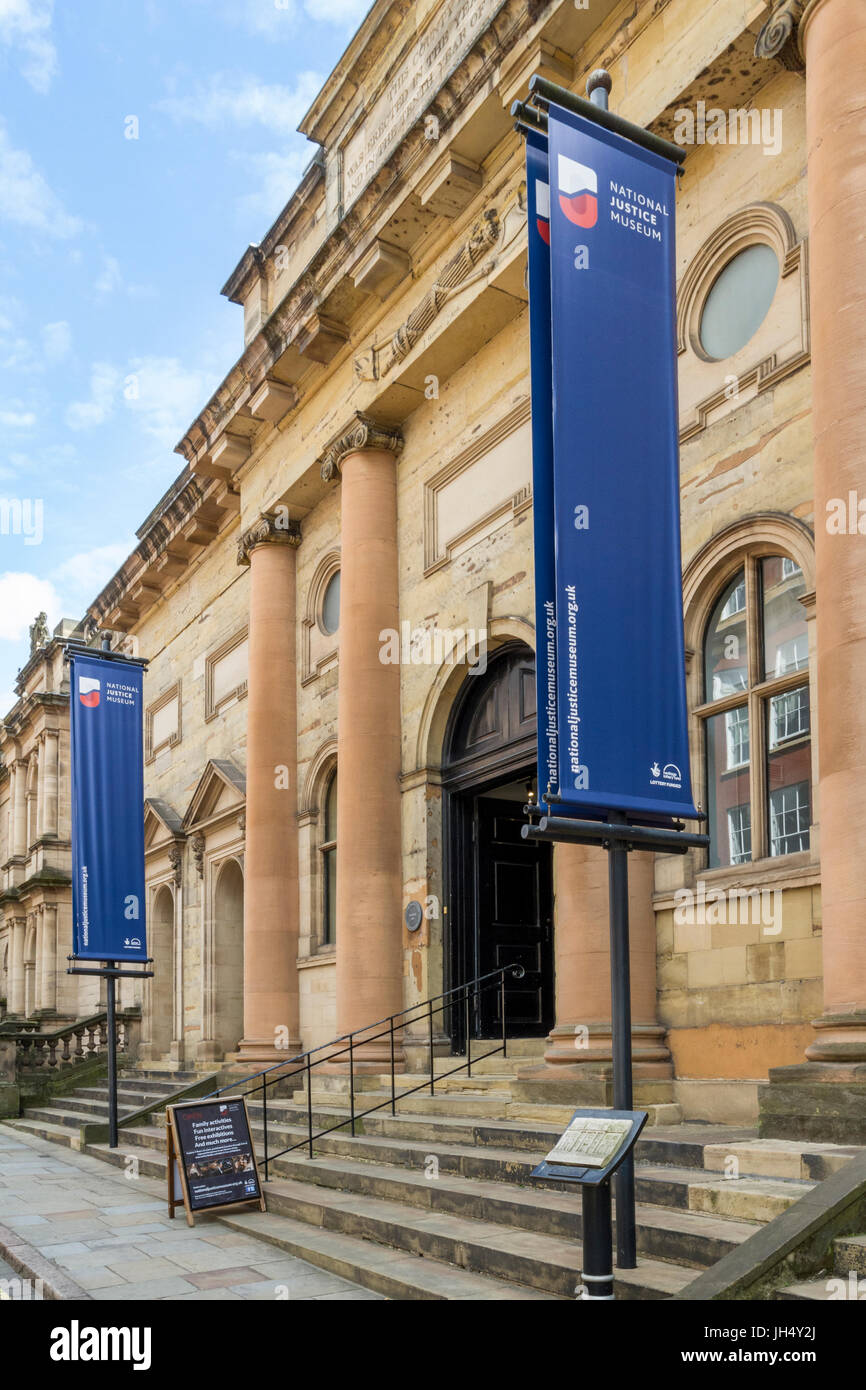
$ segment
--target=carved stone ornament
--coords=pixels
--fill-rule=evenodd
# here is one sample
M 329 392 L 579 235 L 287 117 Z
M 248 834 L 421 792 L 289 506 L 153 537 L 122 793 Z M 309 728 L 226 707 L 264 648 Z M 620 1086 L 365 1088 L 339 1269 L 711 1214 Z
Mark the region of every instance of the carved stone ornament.
M 759 33 L 755 47 L 755 56 L 764 59 L 777 59 L 789 70 L 802 72 L 806 68 L 798 46 L 798 28 L 808 0 L 781 0 L 775 6 L 770 16 Z
M 182 881 L 183 863 L 183 850 L 181 845 L 176 843 L 170 846 L 167 853 L 168 860 L 172 866 L 175 885 L 180 886 Z
M 259 545 L 268 544 L 287 544 L 297 547 L 301 541 L 300 522 L 289 519 L 281 510 L 276 513 L 262 513 L 257 521 L 243 532 L 238 541 L 238 564 L 248 566 L 250 553 Z
M 203 859 L 205 847 L 205 840 L 203 835 L 199 833 L 194 836 L 190 842 L 197 872 L 199 877 L 203 877 Z
M 39 613 L 29 629 L 30 637 L 30 656 L 34 655 L 49 639 L 49 632 L 46 613 L 44 611 Z
M 328 482 L 339 478 L 342 461 L 349 453 L 367 449 L 385 450 L 397 455 L 402 448 L 403 440 L 399 427 L 379 424 L 357 411 L 352 421 L 330 445 L 321 458 L 321 475 L 324 481 Z

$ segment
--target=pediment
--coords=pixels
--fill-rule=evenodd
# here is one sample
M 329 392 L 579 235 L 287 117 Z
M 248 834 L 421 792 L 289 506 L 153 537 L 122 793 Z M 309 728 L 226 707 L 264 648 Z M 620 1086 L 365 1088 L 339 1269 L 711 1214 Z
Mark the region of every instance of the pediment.
M 183 820 L 183 831 L 188 834 L 197 828 L 225 815 L 238 811 L 245 805 L 245 775 L 231 760 L 212 760 L 208 762 L 195 790 Z
M 144 813 L 144 836 L 146 852 L 160 845 L 182 838 L 184 834 L 182 817 L 168 802 L 157 798 L 146 798 Z

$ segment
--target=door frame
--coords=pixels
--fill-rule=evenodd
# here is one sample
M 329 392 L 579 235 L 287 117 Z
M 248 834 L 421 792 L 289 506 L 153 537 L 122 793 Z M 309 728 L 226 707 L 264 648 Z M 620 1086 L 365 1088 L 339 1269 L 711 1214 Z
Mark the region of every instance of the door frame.
M 473 799 L 511 781 L 536 779 L 537 773 L 537 738 L 534 733 L 482 754 L 460 759 L 442 768 L 442 808 L 443 878 L 446 913 L 443 926 L 443 990 L 447 992 L 475 974 L 467 958 L 475 941 L 475 933 L 462 932 L 456 924 L 470 920 L 477 923 L 477 877 L 472 860 L 474 842 L 473 831 Z M 459 1055 L 465 1047 L 464 1010 L 460 1008 L 442 1017 L 442 1030 L 450 1036 L 452 1052 Z M 445 740 L 446 755 L 472 690 L 472 680 L 467 677 L 459 691 L 450 715 Z M 534 660 L 533 652 L 523 642 L 508 642 L 495 650 L 496 662 L 525 651 Z

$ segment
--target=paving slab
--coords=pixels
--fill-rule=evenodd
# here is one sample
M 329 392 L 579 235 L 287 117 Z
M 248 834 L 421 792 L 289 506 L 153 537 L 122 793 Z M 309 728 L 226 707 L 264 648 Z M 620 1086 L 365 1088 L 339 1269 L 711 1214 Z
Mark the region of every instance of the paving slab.
M 216 1216 L 200 1215 L 191 1229 L 182 1216 L 168 1217 L 162 1183 L 143 1177 L 134 1177 L 87 1154 L 61 1147 L 31 1132 L 0 1125 L 0 1280 L 21 1281 L 30 1269 L 45 1285 L 44 1297 L 122 1301 L 225 1298 L 229 1300 L 332 1297 L 369 1301 L 370 1291 L 294 1256 L 280 1255 L 271 1246 L 245 1232 L 228 1229 Z

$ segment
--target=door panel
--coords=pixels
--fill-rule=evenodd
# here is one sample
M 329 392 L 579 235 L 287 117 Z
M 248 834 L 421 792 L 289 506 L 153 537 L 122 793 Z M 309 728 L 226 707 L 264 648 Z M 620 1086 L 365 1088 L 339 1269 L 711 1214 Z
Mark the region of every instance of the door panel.
M 476 897 L 475 930 L 477 971 L 480 975 L 510 964 L 522 964 L 526 972 L 522 980 L 506 980 L 506 1008 L 507 1032 L 513 1036 L 546 1035 L 553 1021 L 553 970 L 551 846 L 522 840 L 520 832 L 525 820 L 521 803 L 481 797 L 475 799 Z M 501 1034 L 501 996 L 498 988 L 484 991 L 475 1014 L 476 1036 L 489 1037 Z

